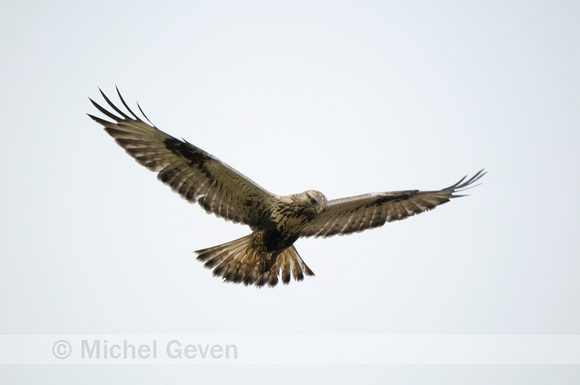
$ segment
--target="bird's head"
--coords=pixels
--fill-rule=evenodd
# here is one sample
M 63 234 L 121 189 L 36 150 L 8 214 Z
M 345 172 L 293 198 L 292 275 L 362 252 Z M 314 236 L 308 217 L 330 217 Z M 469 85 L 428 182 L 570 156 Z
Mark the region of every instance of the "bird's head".
M 319 215 L 323 212 L 326 207 L 328 202 L 325 196 L 321 192 L 314 190 L 308 190 L 298 195 L 299 199 L 303 206 L 309 211 L 313 212 L 317 215 Z

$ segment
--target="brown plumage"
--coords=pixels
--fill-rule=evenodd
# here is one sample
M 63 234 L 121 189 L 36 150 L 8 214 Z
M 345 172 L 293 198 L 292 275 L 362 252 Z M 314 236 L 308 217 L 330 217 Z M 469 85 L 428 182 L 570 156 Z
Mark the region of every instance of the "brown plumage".
M 486 173 L 482 170 L 469 179 L 464 178 L 452 186 L 436 191 L 409 190 L 405 191 L 373 193 L 328 201 L 322 193 L 312 190 L 288 196 L 272 194 L 248 178 L 208 153 L 186 141 L 177 139 L 157 129 L 139 108 L 146 121 L 137 116 L 128 106 L 117 89 L 118 95 L 127 112 L 122 112 L 101 90 L 101 95 L 114 112 L 105 109 L 91 99 L 94 106 L 114 123 L 89 114 L 91 118 L 104 127 L 120 146 L 140 164 L 158 173 L 158 179 L 168 185 L 190 203 L 198 203 L 208 212 L 233 222 L 247 225 L 253 230 L 251 234 L 228 243 L 196 251 L 199 260 L 216 275 L 229 282 L 251 284 L 260 287 L 264 285 L 275 286 L 280 277 L 283 283 L 288 284 L 291 276 L 299 282 L 306 275 L 314 275 L 298 254 L 293 244 L 300 237 L 328 237 L 334 235 L 343 235 L 381 226 L 386 222 L 398 220 L 429 210 L 460 196 L 455 193 L 471 186 Z

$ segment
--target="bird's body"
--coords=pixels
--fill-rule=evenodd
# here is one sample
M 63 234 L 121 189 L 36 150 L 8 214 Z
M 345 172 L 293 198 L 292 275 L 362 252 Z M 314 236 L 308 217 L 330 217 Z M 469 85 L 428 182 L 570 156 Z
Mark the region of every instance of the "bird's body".
M 239 239 L 220 245 L 197 251 L 199 259 L 218 276 L 229 282 L 249 284 L 276 286 L 279 275 L 284 283 L 289 283 L 291 275 L 297 280 L 302 280 L 305 275 L 314 275 L 299 256 L 293 244 L 301 237 L 324 237 L 347 234 L 381 226 L 386 222 L 402 219 L 428 210 L 459 196 L 453 194 L 470 186 L 485 174 L 482 170 L 468 180 L 464 178 L 452 186 L 436 191 L 409 190 L 405 191 L 367 194 L 328 201 L 321 192 L 313 190 L 287 196 L 272 194 L 215 157 L 186 141 L 177 139 L 159 130 L 143 114 L 148 124 L 131 111 L 119 93 L 120 100 L 130 115 L 119 109 L 101 92 L 107 103 L 118 115 L 110 112 L 91 100 L 97 109 L 116 122 L 115 123 L 90 115 L 92 119 L 104 126 L 106 130 L 126 152 L 147 168 L 158 173 L 158 178 L 191 203 L 197 203 L 208 212 L 231 221 L 248 225 L 253 233 Z

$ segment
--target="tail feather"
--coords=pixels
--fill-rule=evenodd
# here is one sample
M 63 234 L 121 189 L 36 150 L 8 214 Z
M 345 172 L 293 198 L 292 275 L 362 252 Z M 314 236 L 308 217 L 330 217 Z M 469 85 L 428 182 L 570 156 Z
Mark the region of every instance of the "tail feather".
M 205 267 L 213 270 L 213 275 L 222 277 L 227 282 L 250 284 L 260 287 L 267 284 L 272 287 L 278 283 L 280 274 L 283 284 L 288 284 L 292 275 L 296 281 L 304 280 L 304 275 L 315 275 L 301 258 L 295 248 L 291 246 L 278 255 L 273 263 L 267 263 L 264 256 L 253 246 L 253 236 L 251 235 L 220 245 L 196 251 L 198 255 L 197 259 L 203 262 Z M 266 266 L 271 266 L 266 272 Z
M 288 284 L 290 280 L 291 275 L 290 271 L 291 261 L 292 260 L 287 257 L 287 254 L 282 254 L 279 258 L 281 261 L 281 275 L 282 281 L 284 284 Z

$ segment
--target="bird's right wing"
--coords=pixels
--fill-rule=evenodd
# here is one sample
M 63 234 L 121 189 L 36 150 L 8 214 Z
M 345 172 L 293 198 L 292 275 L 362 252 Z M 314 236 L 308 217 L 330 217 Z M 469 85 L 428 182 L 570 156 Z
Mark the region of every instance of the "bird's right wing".
M 301 233 L 301 237 L 327 237 L 335 235 L 344 235 L 382 226 L 386 222 L 397 221 L 427 211 L 447 202 L 451 199 L 462 196 L 453 194 L 471 186 L 485 174 L 483 169 L 467 180 L 462 179 L 455 184 L 438 191 L 428 191 L 410 190 L 404 191 L 372 193 L 329 201 L 327 206 L 321 214 L 310 223 Z
M 118 95 L 128 114 L 115 106 L 101 90 L 102 97 L 118 115 L 105 109 L 91 99 L 94 106 L 102 113 L 115 122 L 111 122 L 89 114 L 91 118 L 104 127 L 106 132 L 131 156 L 140 164 L 152 171 L 158 172 L 158 178 L 191 203 L 197 202 L 208 212 L 234 222 L 255 226 L 265 210 L 276 201 L 276 196 L 212 155 L 186 141 L 177 139 L 157 129 L 139 108 L 147 123 L 137 116 L 128 106 L 117 89 Z

